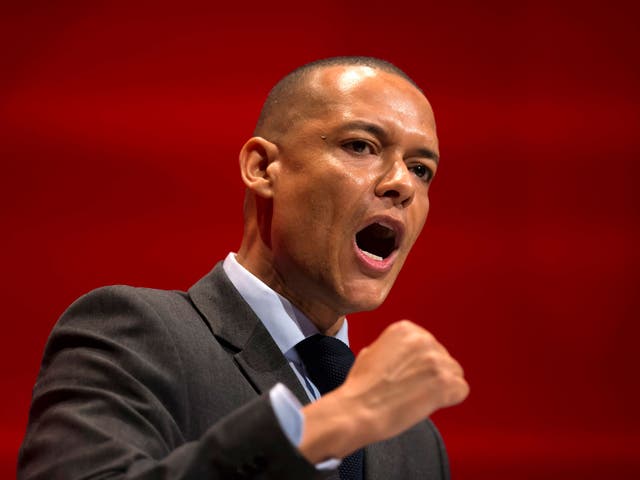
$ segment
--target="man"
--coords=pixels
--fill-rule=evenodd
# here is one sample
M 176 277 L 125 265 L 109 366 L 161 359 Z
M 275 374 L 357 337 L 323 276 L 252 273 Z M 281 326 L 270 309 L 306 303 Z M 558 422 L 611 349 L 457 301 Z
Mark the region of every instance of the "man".
M 337 57 L 305 65 L 280 81 L 267 97 L 254 134 L 240 150 L 240 171 L 246 187 L 244 235 L 241 248 L 185 293 L 116 286 L 97 290 L 76 301 L 59 320 L 48 341 L 34 394 L 28 429 L 19 457 L 19 478 L 80 478 L 175 479 L 210 478 L 337 478 L 336 466 L 344 458 L 339 478 L 432 479 L 448 478 L 448 464 L 440 436 L 427 417 L 437 409 L 461 402 L 469 392 L 460 366 L 428 332 L 407 320 L 391 324 L 373 344 L 361 351 L 343 385 L 324 390 L 312 373 L 317 358 L 302 355 L 306 337 L 347 343 L 346 314 L 377 308 L 385 299 L 425 221 L 429 207 L 428 190 L 439 160 L 434 117 L 426 97 L 404 73 L 385 61 L 363 57 Z

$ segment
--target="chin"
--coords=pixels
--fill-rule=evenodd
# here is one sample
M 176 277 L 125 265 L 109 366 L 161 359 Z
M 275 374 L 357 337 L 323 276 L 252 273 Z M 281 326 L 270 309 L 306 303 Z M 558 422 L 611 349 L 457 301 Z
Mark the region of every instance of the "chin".
M 372 289 L 365 286 L 359 289 L 356 287 L 353 288 L 353 295 L 348 295 L 345 299 L 345 304 L 347 305 L 345 313 L 354 313 L 375 310 L 384 302 L 387 297 L 391 287 Z

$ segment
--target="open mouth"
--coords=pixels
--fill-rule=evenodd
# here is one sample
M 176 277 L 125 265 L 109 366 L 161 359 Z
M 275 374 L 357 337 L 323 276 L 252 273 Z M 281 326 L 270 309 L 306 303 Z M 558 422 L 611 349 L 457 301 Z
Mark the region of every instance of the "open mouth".
M 369 225 L 356 233 L 355 239 L 357 247 L 368 257 L 380 262 L 390 256 L 397 247 L 397 234 L 395 229 L 377 222 Z

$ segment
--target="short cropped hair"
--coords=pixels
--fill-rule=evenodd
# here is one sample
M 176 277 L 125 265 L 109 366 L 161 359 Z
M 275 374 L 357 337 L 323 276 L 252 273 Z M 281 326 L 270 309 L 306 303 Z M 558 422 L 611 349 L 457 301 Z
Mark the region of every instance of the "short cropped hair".
M 304 84 L 310 73 L 321 68 L 336 66 L 366 66 L 402 77 L 422 92 L 414 80 L 398 67 L 388 61 L 373 57 L 361 56 L 336 56 L 317 60 L 300 66 L 282 78 L 270 91 L 263 105 L 255 128 L 254 135 L 261 136 L 265 130 L 270 119 L 276 114 L 279 107 L 287 104 L 288 100 L 292 99 Z

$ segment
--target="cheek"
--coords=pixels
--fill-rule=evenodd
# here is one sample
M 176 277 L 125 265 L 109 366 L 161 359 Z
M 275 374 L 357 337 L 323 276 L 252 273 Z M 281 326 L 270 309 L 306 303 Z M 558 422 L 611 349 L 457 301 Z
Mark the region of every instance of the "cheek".
M 274 203 L 274 212 L 272 229 L 274 247 L 281 251 L 287 251 L 293 256 L 308 259 L 328 250 L 328 246 L 339 227 L 341 210 L 337 208 L 331 196 L 317 189 L 296 189 L 294 185 L 284 198 L 280 197 Z
M 325 158 L 321 161 L 316 161 L 313 167 L 293 169 L 289 168 L 281 177 L 274 200 L 274 221 L 279 229 L 286 231 L 289 238 L 295 237 L 305 245 L 294 247 L 300 250 L 315 248 L 315 245 L 334 243 L 344 238 L 345 233 L 353 229 L 354 218 L 366 210 L 366 201 L 362 201 L 371 190 L 373 174 L 371 169 L 360 164 L 356 165 L 336 158 Z
M 415 198 L 414 203 L 415 209 L 411 213 L 411 217 L 412 229 L 414 233 L 413 241 L 415 241 L 420 234 L 425 224 L 428 214 L 430 206 L 428 196 L 423 197 L 425 198 Z
M 299 189 L 297 195 L 297 201 L 302 204 L 300 210 L 306 215 L 305 222 L 311 222 L 320 232 L 329 230 L 334 226 L 344 229 L 345 225 L 353 215 L 353 211 L 362 203 L 361 199 L 366 195 L 367 187 L 371 182 L 366 177 L 342 166 L 336 167 L 332 165 L 327 165 L 323 172 L 313 176 L 313 182 L 308 182 L 303 189 Z

